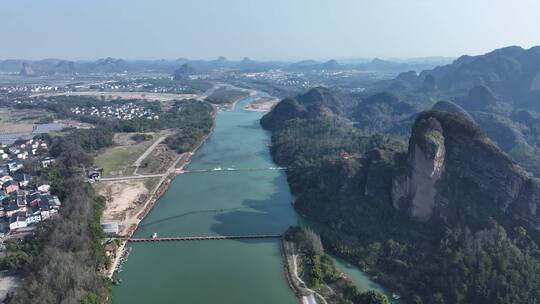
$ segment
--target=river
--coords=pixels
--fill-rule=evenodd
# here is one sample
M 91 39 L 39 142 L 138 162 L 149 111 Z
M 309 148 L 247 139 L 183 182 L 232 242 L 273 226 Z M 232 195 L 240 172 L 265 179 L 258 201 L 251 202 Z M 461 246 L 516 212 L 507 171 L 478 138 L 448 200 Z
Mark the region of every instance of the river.
M 153 209 L 140 224 L 134 236 L 148 237 L 155 233 L 159 236 L 187 236 L 269 234 L 282 234 L 289 226 L 298 224 L 298 219 L 291 205 L 292 199 L 284 172 L 275 170 L 249 171 L 226 171 L 227 168 L 266 168 L 275 167 L 268 150 L 270 135 L 260 127 L 259 120 L 263 114 L 258 112 L 243 111 L 243 107 L 256 97 L 249 97 L 240 101 L 234 111 L 221 112 L 217 115 L 215 132 L 197 152 L 187 170 L 221 168 L 225 171 L 183 174 L 176 177 L 165 194 L 160 198 Z M 211 241 L 131 243 L 131 253 L 118 276 L 123 282 L 113 288 L 113 300 L 114 304 L 141 303 L 188 303 L 192 304 L 223 303 L 269 303 L 291 304 L 297 301 L 285 278 L 278 240 L 218 240 Z

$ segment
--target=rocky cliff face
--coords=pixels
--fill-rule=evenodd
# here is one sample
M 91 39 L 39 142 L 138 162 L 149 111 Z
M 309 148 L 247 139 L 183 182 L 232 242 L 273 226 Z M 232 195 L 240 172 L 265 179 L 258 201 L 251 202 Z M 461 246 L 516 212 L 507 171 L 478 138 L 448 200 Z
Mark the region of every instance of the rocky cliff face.
M 419 220 L 441 219 L 448 222 L 453 222 L 474 219 L 486 219 L 490 217 L 505 214 L 525 220 L 535 226 L 540 217 L 537 217 L 536 209 L 540 202 L 540 181 L 532 177 L 493 144 L 476 124 L 465 116 L 454 113 L 434 111 L 420 113 L 414 124 L 406 158 L 395 171 L 392 182 L 392 200 L 394 207 L 407 211 L 411 216 Z
M 31 76 L 35 75 L 35 74 L 31 65 L 25 62 L 25 63 L 22 64 L 22 67 L 20 73 L 21 76 Z

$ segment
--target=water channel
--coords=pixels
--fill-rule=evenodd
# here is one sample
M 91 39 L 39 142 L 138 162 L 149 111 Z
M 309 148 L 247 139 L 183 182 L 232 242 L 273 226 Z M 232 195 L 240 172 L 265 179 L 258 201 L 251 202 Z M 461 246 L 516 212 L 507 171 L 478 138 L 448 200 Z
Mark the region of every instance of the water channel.
M 187 236 L 269 234 L 282 234 L 289 226 L 297 224 L 298 219 L 291 205 L 292 198 L 286 180 L 285 172 L 276 170 L 227 172 L 227 168 L 268 168 L 275 167 L 268 150 L 270 135 L 260 127 L 259 123 L 262 113 L 246 111 L 242 108 L 256 97 L 249 97 L 238 102 L 235 111 L 221 112 L 217 115 L 215 131 L 205 144 L 198 150 L 187 169 L 222 169 L 214 172 L 186 174 L 177 176 L 167 191 L 140 225 L 134 236 L 148 237 L 155 233 L 159 236 Z M 297 301 L 285 278 L 278 240 L 218 240 L 214 241 L 169 242 L 132 243 L 131 255 L 119 274 L 122 283 L 113 288 L 113 302 L 117 304 L 150 303 L 188 303 L 192 304 L 229 303 L 291 304 Z

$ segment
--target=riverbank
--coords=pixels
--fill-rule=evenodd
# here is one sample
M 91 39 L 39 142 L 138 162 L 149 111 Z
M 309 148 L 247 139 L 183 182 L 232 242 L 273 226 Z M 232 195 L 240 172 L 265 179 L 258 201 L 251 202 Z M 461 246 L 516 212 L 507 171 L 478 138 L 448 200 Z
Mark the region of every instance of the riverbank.
M 272 108 L 278 103 L 279 103 L 279 99 L 275 98 L 269 98 L 261 97 L 251 103 L 247 104 L 244 108 L 244 110 L 249 111 L 260 112 L 265 113 L 271 111 Z
M 319 236 L 309 228 L 291 227 L 283 236 L 283 246 L 284 258 L 288 271 L 287 271 L 290 284 L 297 295 L 303 303 L 335 304 L 342 303 L 358 302 L 363 303 L 363 299 L 374 297 L 388 300 L 390 296 L 385 294 L 375 286 L 365 286 L 362 288 L 356 284 L 348 275 L 345 271 L 336 265 L 336 260 L 325 252 Z
M 318 303 L 315 297 L 319 298 L 320 302 L 324 304 L 328 304 L 324 298 L 319 294 L 313 290 L 308 288 L 306 283 L 301 279 L 298 273 L 298 257 L 294 250 L 295 246 L 293 242 L 286 241 L 282 239 L 281 246 L 282 256 L 284 264 L 286 274 L 286 278 L 288 282 L 290 287 L 298 298 L 299 303 L 304 304 L 316 304 Z
M 236 103 L 235 111 L 220 111 L 216 118 L 216 127 L 210 139 L 199 149 L 186 169 L 192 171 L 205 170 L 204 173 L 179 175 L 159 201 L 140 224 L 134 236 L 145 237 L 156 233 L 160 236 L 208 236 L 223 235 L 280 234 L 296 222 L 297 218 L 290 204 L 292 199 L 283 172 L 276 170 L 264 170 L 276 166 L 269 156 L 267 145 L 270 135 L 259 126 L 260 113 L 243 111 L 244 106 L 256 97 L 248 97 Z M 132 249 L 129 258 L 114 279 L 122 283 L 113 287 L 114 304 L 155 302 L 167 303 L 181 295 L 181 301 L 188 303 L 222 303 L 298 304 L 298 299 L 290 289 L 284 275 L 284 265 L 278 240 L 223 240 L 219 241 L 140 243 L 127 244 Z M 212 172 L 213 168 L 233 168 L 238 170 Z M 250 171 L 245 168 L 261 168 L 262 170 Z M 165 262 L 168 267 L 155 267 Z M 208 286 L 212 286 L 212 292 L 208 293 Z
M 233 101 L 224 105 L 215 105 L 220 109 L 218 110 L 227 111 L 235 111 L 236 109 L 236 105 L 241 101 L 247 98 L 255 96 L 257 93 L 257 91 L 249 89 L 246 89 L 235 87 L 234 88 L 242 91 L 247 93 L 247 96 L 240 96 Z
M 178 157 L 167 170 L 165 174 L 160 179 L 148 195 L 148 197 L 142 207 L 141 211 L 125 220 L 123 224 L 127 227 L 121 236 L 127 238 L 132 237 L 141 222 L 152 209 L 161 196 L 163 196 L 176 176 L 181 173 L 184 168 L 189 164 L 194 154 L 207 140 L 214 133 L 215 126 L 216 110 L 212 113 L 213 123 L 211 130 L 198 144 L 191 152 L 187 152 L 180 155 Z M 107 271 L 107 277 L 112 279 L 125 255 L 125 250 L 128 242 L 124 240 L 110 253 L 111 264 Z

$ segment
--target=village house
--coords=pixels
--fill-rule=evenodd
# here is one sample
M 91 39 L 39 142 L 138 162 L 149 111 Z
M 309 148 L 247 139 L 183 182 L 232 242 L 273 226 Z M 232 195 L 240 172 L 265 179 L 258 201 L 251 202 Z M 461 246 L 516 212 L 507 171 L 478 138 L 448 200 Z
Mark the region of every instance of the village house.
M 23 168 L 24 167 L 22 163 L 23 162 L 17 161 L 10 161 L 8 164 L 9 172 L 12 174 L 17 171 Z
M 5 145 L 0 146 L 0 190 L 0 216 L 4 225 L 11 231 L 16 231 L 19 229 L 32 229 L 33 225 L 49 218 L 58 213 L 61 206 L 61 203 L 58 197 L 49 193 L 51 186 L 45 183 L 36 185 L 32 183 L 32 176 L 19 171 L 24 166 L 22 161 L 34 157 L 41 162 L 41 166 L 45 168 L 51 165 L 55 160 L 51 156 L 46 156 L 38 158 L 42 153 L 47 151 L 48 147 L 46 143 L 40 139 L 19 139 L 7 148 Z
M 52 216 L 58 213 L 61 206 L 61 203 L 58 197 L 47 192 L 34 191 L 34 192 L 19 190 L 16 195 L 3 201 L 2 205 L 4 210 L 4 214 L 9 220 L 9 226 L 11 231 L 16 231 L 17 229 L 30 227 L 34 224 L 48 219 Z
M 13 180 L 17 181 L 19 183 L 19 187 L 23 188 L 28 187 L 29 184 L 31 180 L 31 178 L 29 175 L 21 173 L 18 173 L 13 176 Z
M 9 226 L 10 230 L 16 230 L 18 229 L 27 227 L 28 225 L 26 218 L 26 214 L 23 212 L 19 212 L 14 214 L 10 217 L 10 222 Z
M 17 213 L 22 212 L 26 212 L 26 207 L 24 206 L 19 206 L 16 201 L 12 200 L 5 202 L 3 202 L 3 207 L 5 214 L 5 216 L 10 217 L 14 214 Z
M 41 162 L 41 166 L 44 168 L 48 168 L 51 164 L 55 162 L 55 159 L 51 157 L 45 157 Z
M 9 175 L 2 175 L 0 178 L 0 185 L 2 185 L 8 181 L 13 180 L 13 178 Z
M 47 184 L 43 184 L 37 187 L 37 189 L 38 191 L 43 192 L 49 192 L 51 187 L 51 186 Z
M 19 186 L 17 182 L 13 180 L 9 180 L 2 185 L 2 186 L 5 192 L 5 193 L 10 194 L 15 192 L 19 190 Z

